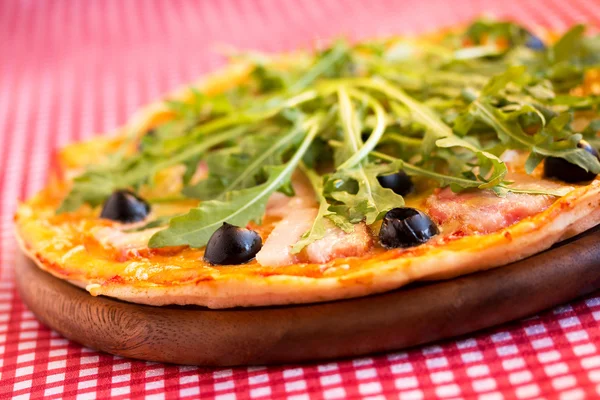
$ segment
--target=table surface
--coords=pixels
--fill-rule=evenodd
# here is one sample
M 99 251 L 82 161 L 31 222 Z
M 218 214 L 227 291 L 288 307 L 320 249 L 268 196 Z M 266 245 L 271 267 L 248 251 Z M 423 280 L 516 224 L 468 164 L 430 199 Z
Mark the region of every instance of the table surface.
M 110 130 L 125 122 L 138 106 L 159 98 L 161 94 L 222 65 L 225 59 L 217 52 L 229 47 L 278 51 L 311 46 L 317 41 L 343 35 L 354 39 L 398 33 L 413 34 L 463 22 L 485 12 L 517 19 L 532 28 L 543 26 L 562 31 L 578 21 L 600 26 L 600 3 L 596 0 L 525 0 L 389 1 L 332 0 L 116 1 L 12 1 L 0 1 L 0 398 L 81 398 L 132 397 L 165 398 L 194 397 L 228 399 L 263 398 L 315 399 L 356 398 L 440 398 L 519 399 L 545 397 L 570 399 L 599 397 L 600 391 L 600 328 L 600 293 L 548 311 L 538 316 L 465 337 L 412 350 L 330 363 L 212 370 L 133 361 L 93 351 L 66 340 L 40 324 L 20 300 L 14 286 L 13 267 L 17 250 L 12 234 L 12 215 L 18 200 L 39 191 L 46 178 L 54 148 Z

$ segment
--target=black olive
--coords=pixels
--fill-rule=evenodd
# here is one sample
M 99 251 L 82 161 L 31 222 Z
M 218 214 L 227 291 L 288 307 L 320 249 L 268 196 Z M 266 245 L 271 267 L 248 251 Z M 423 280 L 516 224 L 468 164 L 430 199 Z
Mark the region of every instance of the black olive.
M 403 170 L 398 172 L 390 175 L 378 176 L 377 178 L 381 186 L 385 188 L 389 188 L 397 194 L 404 196 L 410 193 L 414 190 L 414 185 L 411 179 Z
M 565 182 L 571 183 L 575 183 L 593 180 L 597 175 L 584 169 L 561 158 L 553 157 L 547 157 L 544 162 L 544 176 L 552 178 L 556 178 Z M 600 160 L 599 152 L 584 140 L 582 140 L 578 143 L 578 147 L 583 149 Z
M 371 132 L 372 131 L 363 131 L 365 132 L 361 132 L 361 138 L 363 142 L 365 142 L 369 139 Z
M 224 222 L 218 230 L 214 232 L 208 242 L 205 250 L 204 259 L 208 262 L 215 265 L 235 265 L 245 263 L 253 259 L 258 252 L 262 247 L 262 240 L 258 233 L 252 230 L 238 227 Z
M 426 242 L 439 233 L 439 229 L 429 216 L 422 212 L 413 208 L 406 207 L 404 208 L 395 208 L 387 212 L 383 219 L 379 235 L 380 243 L 387 248 L 403 248 L 416 246 Z
M 544 42 L 538 37 L 530 33 L 528 33 L 527 38 L 525 44 L 525 46 L 533 50 L 538 51 L 542 51 L 546 49 L 546 46 Z
M 101 212 L 100 217 L 121 222 L 136 222 L 144 220 L 150 211 L 150 207 L 148 203 L 132 192 L 128 190 L 116 190 L 105 202 Z

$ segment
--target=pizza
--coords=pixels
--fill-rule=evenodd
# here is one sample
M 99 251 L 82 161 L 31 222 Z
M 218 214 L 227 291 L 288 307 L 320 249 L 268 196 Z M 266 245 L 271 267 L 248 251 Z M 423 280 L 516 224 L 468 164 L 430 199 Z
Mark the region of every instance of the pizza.
M 220 308 L 318 302 L 362 296 L 392 290 L 415 281 L 444 279 L 501 266 L 533 255 L 600 223 L 599 139 L 600 38 L 586 35 L 584 26 L 576 26 L 560 37 L 543 31 L 534 33 L 510 21 L 477 20 L 468 26 L 417 38 L 390 38 L 350 43 L 340 40 L 324 48 L 272 57 L 256 53 L 233 55 L 231 65 L 140 110 L 118 131 L 61 149 L 45 189 L 19 205 L 15 217 L 17 237 L 23 250 L 40 268 L 93 294 L 149 305 L 186 304 Z

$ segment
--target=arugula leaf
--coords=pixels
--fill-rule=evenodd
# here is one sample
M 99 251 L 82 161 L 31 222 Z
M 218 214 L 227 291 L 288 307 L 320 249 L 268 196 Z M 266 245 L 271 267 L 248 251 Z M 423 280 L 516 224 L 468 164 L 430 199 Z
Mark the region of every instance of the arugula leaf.
M 585 25 L 576 25 L 568 31 L 551 47 L 548 50 L 547 56 L 550 63 L 556 64 L 570 60 L 574 55 L 577 56 L 581 51 L 583 35 L 585 31 Z
M 530 173 L 547 157 L 560 157 L 587 170 L 600 174 L 600 161 L 577 145 L 583 137 L 594 146 L 600 146 L 597 122 L 581 130 L 581 121 L 595 118 L 600 102 L 589 84 L 588 70 L 600 66 L 600 37 L 586 37 L 578 25 L 547 49 L 529 49 L 530 32 L 512 22 L 479 20 L 462 33 L 451 33 L 435 44 L 424 40 L 384 40 L 355 44 L 339 41 L 314 54 L 299 54 L 278 64 L 264 55 L 245 57 L 250 66 L 248 79 L 217 95 L 191 91 L 184 101 L 167 101 L 169 120 L 157 124 L 140 140 L 136 132 L 103 163 L 90 166 L 75 181 L 58 212 L 75 210 L 85 203 L 96 207 L 117 188 L 143 189 L 151 203 L 193 198 L 204 201 L 184 215 L 170 217 L 169 227 L 152 237 L 152 246 L 187 245 L 201 247 L 224 221 L 240 225 L 261 219 L 267 199 L 275 190 L 292 196 L 291 174 L 299 164 L 311 181 L 320 209 L 311 227 L 293 248 L 294 253 L 322 237 L 332 224 L 348 232 L 359 222 L 373 223 L 390 209 L 404 204 L 404 198 L 380 186 L 376 176 L 401 170 L 422 180 L 432 180 L 457 192 L 464 190 L 491 190 L 499 196 L 514 193 L 562 195 L 565 189 L 551 191 L 523 189 L 505 179 L 508 167 L 499 158 L 504 151 L 514 149 L 530 152 L 524 168 Z M 142 229 L 165 225 L 165 217 L 146 224 Z M 208 176 L 197 183 L 198 167 L 208 169 Z M 161 193 L 166 175 L 176 183 Z M 136 143 L 139 151 L 130 154 Z
M 388 173 L 396 172 L 403 169 L 407 174 L 415 176 L 420 176 L 434 180 L 440 183 L 441 186 L 450 186 L 452 190 L 457 192 L 467 188 L 478 188 L 481 182 L 465 178 L 448 175 L 429 170 L 409 163 L 384 153 L 373 151 L 371 154 L 375 157 L 390 163 L 386 166 L 389 170 L 380 174 L 384 175 Z M 334 141 L 331 145 L 338 145 Z
M 525 170 L 527 174 L 531 174 L 536 168 L 544 159 L 545 158 L 543 155 L 533 152 L 531 152 L 528 157 L 525 164 Z
M 499 39 L 507 41 L 511 45 L 519 45 L 524 43 L 527 38 L 527 31 L 523 28 L 515 23 L 502 21 L 497 21 L 489 19 L 481 19 L 472 23 L 466 30 L 464 34 L 465 37 L 470 39 L 473 43 L 479 45 L 488 42 L 492 42 Z
M 367 224 L 371 224 L 382 217 L 389 210 L 404 204 L 403 198 L 389 189 L 384 188 L 377 182 L 377 176 L 389 168 L 387 166 L 368 164 L 360 160 L 351 167 L 345 167 L 349 163 L 345 162 L 337 168 L 336 172 L 329 177 L 328 181 L 337 183 L 329 185 L 329 187 L 346 188 L 356 185 L 357 189 L 356 193 L 351 193 L 346 190 L 334 190 L 327 194 L 341 204 L 334 206 L 333 209 L 353 223 L 365 220 Z M 350 155 L 349 159 L 360 153 L 363 143 L 360 133 L 354 127 L 355 113 L 347 90 L 342 86 L 338 90 L 340 109 L 339 115 L 343 130 L 345 141 L 345 153 Z
M 353 90 L 348 91 L 352 96 L 362 100 L 367 103 L 368 103 L 375 113 L 376 121 L 376 125 L 366 142 L 359 148 L 352 148 L 353 154 L 345 160 L 337 169 L 344 169 L 353 167 L 363 160 L 378 144 L 386 128 L 386 114 L 381 104 L 372 97 L 359 91 Z M 340 94 L 343 98 L 341 110 L 345 114 L 351 113 L 352 111 L 348 104 L 350 100 L 342 87 Z M 344 119 L 350 119 L 352 116 L 346 115 Z M 354 127 L 345 127 L 348 129 L 354 129 Z M 352 135 L 356 135 L 355 131 Z
M 326 75 L 338 75 L 344 67 L 349 65 L 349 46 L 343 41 L 337 41 L 331 48 L 323 52 L 317 56 L 317 59 L 313 66 L 304 73 L 303 76 L 299 77 L 296 82 L 289 87 L 289 92 L 296 92 L 304 89 L 321 76 Z
M 85 203 L 95 206 L 101 204 L 115 189 L 136 187 L 145 183 L 159 171 L 174 165 L 179 164 L 206 152 L 211 148 L 240 134 L 240 128 L 219 133 L 206 138 L 198 143 L 188 145 L 169 158 L 161 157 L 152 154 L 142 153 L 126 159 L 119 163 L 113 163 L 100 166 L 90 166 L 86 172 L 75 178 L 71 191 L 63 201 L 57 212 L 61 213 L 75 210 Z
M 328 209 L 332 206 L 325 197 L 323 193 L 323 177 L 321 177 L 314 171 L 306 167 L 301 164 L 301 169 L 310 181 L 319 203 L 319 208 L 318 213 L 310 229 L 304 233 L 298 242 L 291 249 L 291 254 L 297 254 L 308 245 L 324 237 L 332 223 L 344 230 L 347 233 L 351 233 L 354 229 L 354 225 L 343 216 L 338 214 Z
M 384 93 L 403 104 L 409 109 L 415 121 L 421 124 L 427 128 L 425 136 L 423 140 L 422 148 L 423 154 L 430 154 L 435 148 L 435 141 L 440 138 L 451 136 L 453 131 L 430 109 L 408 95 L 403 91 L 392 84 L 382 80 L 374 79 L 372 80 L 357 80 L 358 85 L 374 89 Z
M 471 189 L 480 188 L 480 182 L 477 180 L 452 176 L 436 172 L 421 168 L 390 156 L 386 154 L 374 151 L 372 155 L 382 160 L 388 161 L 398 169 L 402 169 L 411 175 L 421 176 L 438 181 L 443 186 L 449 186 L 455 192 L 459 192 L 465 189 Z M 511 187 L 511 183 L 505 181 L 490 189 L 500 196 L 504 196 L 508 192 L 539 195 L 550 195 L 559 197 L 564 195 L 571 191 L 570 187 L 566 187 L 555 189 L 526 189 Z
M 149 244 L 151 248 L 170 246 L 188 245 L 192 247 L 204 247 L 213 233 L 225 222 L 239 226 L 244 226 L 251 221 L 260 221 L 264 213 L 267 199 L 287 178 L 285 167 L 279 166 L 267 168 L 270 177 L 265 183 L 251 188 L 230 192 L 224 201 L 212 200 L 203 202 L 196 208 L 192 208 L 187 214 L 172 218 L 167 229 L 158 232 L 151 237 Z
M 312 101 L 318 97 L 318 93 L 314 90 L 307 90 L 289 97 L 275 97 L 263 102 L 257 102 L 258 104 L 251 108 L 222 116 L 209 121 L 193 129 L 187 139 L 192 140 L 226 129 L 242 125 L 252 124 L 264 121 L 281 113 L 285 109 L 299 106 L 304 103 Z M 167 140 L 165 145 L 169 144 Z
M 533 142 L 531 138 L 523 132 L 521 128 L 517 122 L 509 120 L 508 117 L 504 116 L 501 111 L 494 107 L 485 100 L 483 99 L 472 102 L 471 108 L 476 117 L 494 129 L 498 135 L 499 139 L 506 145 L 510 145 L 514 148 L 526 149 L 532 146 Z
M 422 147 L 424 154 L 429 154 L 437 147 L 445 148 L 458 147 L 466 149 L 474 153 L 479 161 L 480 172 L 477 176 L 482 181 L 480 188 L 491 188 L 500 183 L 503 179 L 507 172 L 506 165 L 496 156 L 486 151 L 481 150 L 471 143 L 453 134 L 451 128 L 444 123 L 435 113 L 425 106 L 404 93 L 401 89 L 397 88 L 390 84 L 386 84 L 382 81 L 365 82 L 361 81 L 362 85 L 381 91 L 391 96 L 406 105 L 411 111 L 416 121 L 427 127 Z
M 341 170 L 331 175 L 328 180 L 346 184 L 340 187 L 349 187 L 346 185 L 351 181 L 355 182 L 358 186 L 358 190 L 355 194 L 345 190 L 337 190 L 327 193 L 328 196 L 340 203 L 331 207 L 339 214 L 343 216 L 353 223 L 364 221 L 369 225 L 382 218 L 386 212 L 394 208 L 404 206 L 404 201 L 403 197 L 395 193 L 390 189 L 384 188 L 378 183 L 377 176 L 397 171 L 397 169 L 387 164 L 370 164 L 361 164 L 350 169 Z
M 273 144 L 265 148 L 263 152 L 253 155 L 255 156 L 245 169 L 230 183 L 223 190 L 223 194 L 237 188 L 246 180 L 254 176 L 262 169 L 264 165 L 275 164 L 279 164 L 281 160 L 283 151 L 287 150 L 292 143 L 299 137 L 302 132 L 301 126 L 297 126 L 291 130 L 291 132 L 282 137 Z
M 240 140 L 240 145 L 233 148 L 227 148 L 211 153 L 206 159 L 209 171 L 209 176 L 195 184 L 184 188 L 182 192 L 185 196 L 205 200 L 221 198 L 227 193 L 235 189 L 241 189 L 253 186 L 260 182 L 264 175 L 263 170 L 265 165 L 278 165 L 283 163 L 283 154 L 303 134 L 302 127 L 298 125 L 285 135 L 281 136 L 265 135 L 256 134 Z
M 568 130 L 567 125 L 571 118 L 569 114 L 563 114 L 553 118 L 535 137 L 524 133 L 515 116 L 532 111 L 532 107 L 526 104 L 517 106 L 512 112 L 504 113 L 492 105 L 489 95 L 496 94 L 502 89 L 502 84 L 506 85 L 513 81 L 509 78 L 518 74 L 519 69 L 513 68 L 490 83 L 489 87 L 483 90 L 479 98 L 472 102 L 468 112 L 495 130 L 502 143 L 511 148 L 526 149 L 532 152 L 526 164 L 526 171 L 530 173 L 542 161 L 543 157 L 551 156 L 563 158 L 572 163 L 595 173 L 600 173 L 600 161 L 584 150 L 577 148 L 578 137 Z
M 498 95 L 510 85 L 516 85 L 520 87 L 524 86 L 529 81 L 529 77 L 526 73 L 526 66 L 511 66 L 503 73 L 492 77 L 484 87 L 481 92 L 481 96 L 493 96 Z
M 288 181 L 292 173 L 315 137 L 319 130 L 319 124 L 313 120 L 308 124 L 308 131 L 300 146 L 292 158 L 285 165 L 265 167 L 268 177 L 267 181 L 254 187 L 227 193 L 223 201 L 215 200 L 202 202 L 198 207 L 190 210 L 187 214 L 171 219 L 168 228 L 153 235 L 148 244 L 152 248 L 169 246 L 188 245 L 192 247 L 201 247 L 205 245 L 213 233 L 225 222 L 239 226 L 244 226 L 251 221 L 260 221 L 264 213 L 269 196 Z
M 225 186 L 223 182 L 219 177 L 215 176 L 210 176 L 193 185 L 184 187 L 181 193 L 186 197 L 205 201 L 206 200 L 211 200 L 219 197 L 224 192 Z
M 355 155 L 362 144 L 361 131 L 359 127 L 359 119 L 345 87 L 340 87 L 338 90 L 339 106 L 339 118 L 342 126 L 346 145 L 341 147 L 343 153 L 338 151 L 338 158 L 343 157 L 346 161 L 345 162 Z M 341 162 L 340 166 L 344 164 Z
M 475 154 L 479 162 L 479 173 L 475 176 L 482 182 L 478 187 L 482 189 L 491 188 L 500 184 L 507 172 L 507 168 L 503 161 L 493 154 L 479 149 L 469 143 L 463 139 L 453 136 L 446 137 L 436 141 L 436 145 L 443 148 L 460 147 L 470 150 Z
M 269 92 L 284 89 L 287 85 L 286 79 L 284 74 L 275 71 L 262 64 L 258 64 L 254 69 L 251 74 L 254 79 L 259 82 L 259 90 L 262 92 Z

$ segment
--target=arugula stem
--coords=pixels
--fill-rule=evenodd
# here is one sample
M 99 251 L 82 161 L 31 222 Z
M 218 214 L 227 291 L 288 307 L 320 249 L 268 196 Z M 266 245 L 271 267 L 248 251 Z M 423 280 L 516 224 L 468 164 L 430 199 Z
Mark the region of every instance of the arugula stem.
M 156 172 L 168 167 L 182 163 L 190 159 L 203 153 L 211 148 L 224 142 L 238 137 L 247 128 L 243 127 L 239 127 L 232 129 L 209 136 L 203 141 L 190 147 L 178 154 L 172 156 L 164 161 L 155 165 L 152 169 L 151 175 L 154 175 Z
M 374 150 L 371 155 L 383 160 L 396 163 L 399 163 L 404 170 L 410 173 L 449 183 L 455 183 L 467 187 L 477 187 L 482 183 L 477 181 L 461 178 L 439 173 L 422 168 L 406 162 L 402 160 Z
M 206 135 L 211 133 L 231 126 L 258 122 L 273 117 L 284 109 L 297 106 L 301 104 L 312 100 L 318 97 L 318 92 L 314 90 L 307 90 L 283 101 L 276 106 L 270 109 L 262 111 L 256 111 L 248 110 L 218 118 L 208 122 L 194 129 L 191 135 L 191 139 L 201 136 Z
M 445 137 L 454 135 L 453 134 L 452 130 L 435 115 L 431 110 L 412 98 L 401 89 L 390 83 L 390 82 L 379 79 L 371 79 L 357 78 L 354 83 L 358 86 L 370 88 L 386 94 L 391 97 L 396 99 L 407 106 L 410 110 L 416 116 L 418 120 L 423 122 L 427 126 L 433 129 L 440 135 Z
M 390 141 L 405 145 L 411 146 L 418 147 L 422 145 L 422 139 L 419 139 L 405 136 L 395 133 L 386 133 L 382 138 L 381 142 Z
M 265 195 L 273 192 L 281 185 L 283 180 L 290 176 L 314 139 L 319 131 L 320 125 L 314 120 L 305 122 L 308 127 L 308 131 L 300 146 L 293 156 L 286 164 L 280 175 L 281 178 L 275 180 L 261 191 L 261 195 L 257 196 L 234 213 L 232 217 L 243 212 L 247 209 L 251 207 Z M 217 221 L 217 226 L 220 226 L 225 220 Z
M 481 187 L 481 182 L 438 173 L 418 167 L 412 164 L 407 163 L 401 160 L 376 151 L 374 151 L 370 154 L 383 160 L 400 164 L 404 170 L 410 173 L 427 177 L 450 184 L 454 183 L 459 185 L 462 187 L 470 187 L 474 188 Z M 540 195 L 551 195 L 560 197 L 572 190 L 569 188 L 560 188 L 555 190 L 549 189 L 545 190 L 525 189 L 514 188 L 509 186 L 505 183 L 499 183 L 498 187 L 514 193 Z
M 402 160 L 377 151 L 373 151 L 369 153 L 371 155 L 385 161 L 396 163 L 402 169 L 413 174 L 430 178 L 440 181 L 459 184 L 459 185 L 469 187 L 477 187 L 482 183 L 480 182 L 463 178 L 455 177 L 448 175 L 442 174 L 419 167 Z M 335 140 L 331 140 L 327 143 L 335 147 L 342 147 L 343 143 Z
M 368 155 L 378 144 L 386 128 L 386 114 L 384 109 L 378 101 L 371 96 L 357 90 L 349 90 L 348 92 L 351 96 L 366 102 L 372 109 L 375 113 L 376 121 L 376 125 L 366 142 L 354 154 L 338 167 L 339 170 L 352 168 L 368 156 Z
M 292 93 L 303 89 L 306 87 L 327 71 L 346 54 L 347 50 L 345 46 L 338 44 L 331 49 L 331 52 L 324 57 L 318 62 L 292 85 L 289 89 Z
M 288 180 L 321 128 L 319 118 L 313 117 L 302 124 L 308 130 L 300 145 L 290 160 L 282 166 L 273 167 L 272 172 L 267 182 L 253 188 L 230 192 L 231 196 L 227 197 L 225 201 L 216 200 L 201 202 L 199 206 L 190 210 L 187 214 L 176 217 L 171 220 L 168 228 L 155 233 L 150 240 L 149 244 L 151 248 L 186 244 L 192 247 L 200 247 L 205 246 L 211 236 L 223 223 L 227 222 L 236 225 L 244 225 L 253 220 L 259 221 L 262 217 L 268 197 L 279 188 Z
M 494 110 L 491 110 L 492 106 L 483 103 L 477 99 L 472 103 L 475 108 L 479 111 L 483 121 L 496 130 L 500 134 L 504 134 L 512 139 L 528 148 L 536 146 L 533 140 L 529 140 L 526 135 L 515 135 L 512 130 L 508 127 L 494 115 Z
M 278 140 L 274 145 L 270 147 L 263 153 L 256 158 L 232 183 L 228 185 L 218 197 L 223 198 L 226 193 L 238 187 L 240 183 L 253 174 L 255 174 L 263 165 L 265 161 L 279 150 L 293 142 L 297 136 L 301 133 L 301 130 L 296 127 L 289 133 Z
M 346 88 L 343 86 L 338 87 L 339 109 L 339 113 L 341 122 L 343 126 L 343 131 L 347 142 L 347 146 L 351 154 L 357 154 L 360 146 L 362 144 L 362 140 L 355 124 L 356 116 L 351 100 Z

